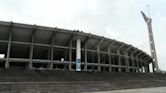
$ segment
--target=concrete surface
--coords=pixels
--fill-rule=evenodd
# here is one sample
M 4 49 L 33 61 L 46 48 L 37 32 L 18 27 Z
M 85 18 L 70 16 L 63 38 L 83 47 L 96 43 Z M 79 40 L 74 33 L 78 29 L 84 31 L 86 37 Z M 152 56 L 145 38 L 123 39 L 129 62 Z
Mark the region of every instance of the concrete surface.
M 154 88 L 146 88 L 132 89 L 118 90 L 111 91 L 107 91 L 93 92 L 82 92 L 85 93 L 166 93 L 166 87 L 156 87 Z

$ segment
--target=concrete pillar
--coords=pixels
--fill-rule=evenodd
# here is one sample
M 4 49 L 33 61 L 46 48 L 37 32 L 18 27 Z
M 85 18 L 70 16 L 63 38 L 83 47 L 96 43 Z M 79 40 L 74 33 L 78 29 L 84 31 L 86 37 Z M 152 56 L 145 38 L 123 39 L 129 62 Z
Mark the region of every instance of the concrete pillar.
M 152 68 L 154 74 L 155 72 L 155 63 L 154 58 L 152 62 Z
M 52 43 L 51 46 L 51 62 L 49 68 L 51 71 L 53 68 L 53 59 L 54 55 L 53 57 L 54 53 L 54 48 Z
M 78 37 L 77 39 L 76 44 L 76 71 L 81 71 L 81 41 Z
M 147 66 L 143 61 L 144 65 L 144 70 L 146 74 L 147 72 Z
M 121 72 L 121 66 L 120 68 L 121 64 L 121 57 L 119 49 L 117 52 L 118 56 L 118 64 L 119 68 L 118 66 L 118 72 Z
M 111 56 L 110 51 L 111 53 L 110 47 L 108 47 L 108 57 L 110 68 L 109 66 L 109 71 L 112 72 L 112 66 L 111 68 L 112 63 L 111 60 Z
M 96 62 L 95 61 L 94 57 L 94 53 L 92 52 L 91 51 L 92 57 L 92 63 Z M 94 66 L 92 66 L 92 71 L 94 71 Z
M 67 52 L 65 48 L 64 60 L 65 61 L 64 68 L 62 69 L 66 70 L 67 69 L 67 65 L 66 61 L 67 57 Z
M 69 44 L 69 65 L 68 66 L 70 72 L 72 69 L 72 41 L 70 41 Z
M 104 53 L 103 56 L 103 64 L 106 64 L 105 55 Z M 106 67 L 104 65 L 103 69 L 104 73 L 106 71 Z
M 143 72 L 143 63 L 142 59 L 140 59 L 141 71 L 142 74 Z
M 87 47 L 85 43 L 85 45 L 84 49 L 85 47 L 84 52 L 84 56 L 85 62 L 84 60 L 85 64 L 84 67 L 84 71 L 87 71 Z
M 101 63 L 100 60 L 101 62 L 100 57 L 100 46 L 97 46 L 97 50 L 98 60 L 98 70 L 100 73 L 101 70 L 101 68 L 100 63 Z
M 49 69 L 52 70 L 53 68 L 53 61 L 54 53 L 54 49 L 53 44 L 54 46 L 54 41 L 55 31 L 52 36 L 51 41 L 50 53 L 51 59 L 50 57 L 51 62 L 49 66 Z
M 129 59 L 127 51 L 125 54 L 125 60 L 126 68 L 126 72 L 129 72 Z
M 150 73 L 149 63 L 147 63 L 147 73 Z
M 131 55 L 132 67 L 135 67 L 135 62 L 134 61 L 133 54 L 131 54 Z M 133 71 L 134 73 L 134 68 Z
M 30 60 L 29 65 L 29 69 L 32 69 L 33 66 L 32 65 L 33 54 L 34 46 L 35 33 L 35 28 L 33 31 L 32 37 L 31 41 L 32 39 L 30 50 L 30 55 L 29 56 Z
M 49 49 L 48 52 L 48 57 L 47 57 L 49 61 L 50 59 L 51 53 L 51 49 Z
M 138 73 L 140 73 L 140 63 L 138 59 L 138 56 L 136 56 L 137 65 L 138 69 Z
M 49 61 L 50 59 L 51 54 L 50 56 L 51 53 L 51 49 L 49 49 L 48 52 L 48 57 L 47 57 Z M 50 62 L 47 63 L 47 68 L 49 69 L 50 66 Z
M 9 33 L 8 45 L 7 52 L 7 57 L 5 65 L 6 70 L 8 67 L 9 69 L 9 60 L 10 56 L 11 46 L 12 34 L 12 27 L 13 23 L 11 23 L 11 25 L 9 29 L 10 30 Z

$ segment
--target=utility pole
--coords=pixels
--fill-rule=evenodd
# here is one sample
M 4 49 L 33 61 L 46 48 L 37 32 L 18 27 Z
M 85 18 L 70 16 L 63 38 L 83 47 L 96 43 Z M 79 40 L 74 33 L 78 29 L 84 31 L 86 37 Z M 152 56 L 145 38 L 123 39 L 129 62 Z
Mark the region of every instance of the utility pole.
M 151 22 L 152 24 L 152 19 L 151 18 L 146 16 L 142 10 L 141 13 L 144 19 L 147 24 L 149 35 L 149 40 L 150 46 L 151 56 L 153 60 L 153 64 L 152 62 L 153 68 L 153 72 L 159 72 L 159 70 L 157 58 L 157 54 L 156 53 L 154 39 L 152 30 L 152 26 Z

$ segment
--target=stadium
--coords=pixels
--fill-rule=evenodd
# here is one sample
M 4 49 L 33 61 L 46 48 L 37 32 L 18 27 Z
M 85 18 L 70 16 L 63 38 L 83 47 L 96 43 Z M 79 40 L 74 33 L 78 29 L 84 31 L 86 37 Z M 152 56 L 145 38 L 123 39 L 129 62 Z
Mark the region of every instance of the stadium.
M 75 30 L 69 30 L 58 28 L 40 26 L 36 25 L 32 25 L 10 22 L 2 22 L 1 20 L 0 25 L 0 93 L 65 93 L 69 93 L 92 92 L 105 91 L 126 89 L 154 87 L 159 87 L 166 86 L 166 75 L 159 73 L 150 73 L 150 69 L 149 64 L 152 64 L 153 71 L 156 71 L 155 63 L 152 57 L 146 53 L 139 49 L 131 45 L 112 39 L 101 36 L 99 36 L 89 33 L 84 33 L 83 31 Z
M 102 37 L 104 36 L 99 36 L 89 33 L 84 33 L 83 31 L 75 30 L 69 30 L 57 28 L 40 26 L 34 25 L 23 24 L 10 22 L 4 22 L 0 21 L 0 54 L 5 56 L 2 58 L 0 58 L 0 67 L 5 69 L 12 68 L 24 68 L 28 69 L 51 70 L 60 70 L 75 71 L 110 72 L 126 72 L 145 73 L 149 73 L 149 64 L 154 62 L 148 54 L 137 48 L 131 45 L 113 39 Z

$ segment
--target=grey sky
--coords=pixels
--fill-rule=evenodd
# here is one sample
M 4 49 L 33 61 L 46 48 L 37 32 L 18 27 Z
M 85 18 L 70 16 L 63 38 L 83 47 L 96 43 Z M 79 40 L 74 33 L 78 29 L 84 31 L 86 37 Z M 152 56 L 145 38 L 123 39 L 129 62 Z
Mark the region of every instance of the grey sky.
M 166 65 L 165 61 L 166 57 L 166 53 L 164 50 L 166 47 L 166 42 L 165 44 L 166 36 L 165 38 L 166 32 L 164 31 L 166 28 L 166 11 L 165 13 L 166 5 L 166 0 L 0 0 L 0 21 L 11 21 L 23 23 L 34 24 L 46 26 L 56 27 L 68 29 L 77 29 L 99 35 L 125 42 L 141 49 L 149 54 L 150 53 L 147 28 L 145 23 L 140 12 L 141 9 L 147 13 L 146 4 L 150 5 L 150 16 L 152 17 L 154 36 L 156 43 L 156 47 L 158 56 L 159 66 L 161 69 L 166 70 Z

